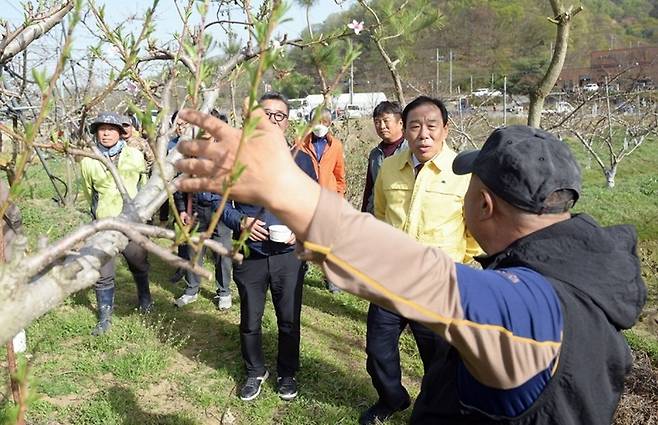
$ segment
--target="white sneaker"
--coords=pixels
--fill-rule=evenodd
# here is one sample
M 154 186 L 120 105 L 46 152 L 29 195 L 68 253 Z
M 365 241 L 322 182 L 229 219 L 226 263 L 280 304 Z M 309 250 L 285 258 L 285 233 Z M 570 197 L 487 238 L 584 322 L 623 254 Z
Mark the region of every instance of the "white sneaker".
M 182 296 L 175 300 L 174 305 L 180 308 L 197 300 L 198 294 L 191 295 L 183 294 Z
M 227 310 L 231 308 L 232 306 L 232 299 L 231 295 L 226 295 L 228 296 L 218 296 L 217 308 L 220 310 Z

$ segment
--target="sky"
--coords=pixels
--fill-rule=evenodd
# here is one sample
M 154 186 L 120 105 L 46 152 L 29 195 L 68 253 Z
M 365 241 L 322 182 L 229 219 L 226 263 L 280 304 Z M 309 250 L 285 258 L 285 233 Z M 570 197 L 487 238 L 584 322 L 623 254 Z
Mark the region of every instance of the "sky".
M 105 4 L 107 22 L 115 26 L 125 22 L 137 31 L 140 24 L 139 18 L 143 15 L 144 10 L 151 6 L 151 1 L 137 0 L 96 0 L 96 4 Z M 166 42 L 173 39 L 173 34 L 181 31 L 181 22 L 173 0 L 160 0 L 156 13 L 155 25 L 156 29 L 155 37 L 160 41 Z M 56 48 L 61 39 L 61 29 L 55 28 L 46 36 L 39 40 L 31 47 L 34 51 L 34 58 L 28 57 L 33 66 L 39 66 L 40 62 L 44 62 L 44 66 L 48 67 L 55 63 L 57 55 Z M 305 9 L 293 2 L 286 16 L 289 20 L 278 27 L 277 34 L 287 33 L 291 37 L 298 36 L 306 26 Z M 341 5 L 337 5 L 334 0 L 317 0 L 315 6 L 311 9 L 310 18 L 311 23 L 321 23 L 332 13 L 344 11 L 352 4 L 354 0 L 343 0 Z M 19 25 L 23 20 L 21 0 L 0 0 L 0 17 L 9 21 L 12 26 Z M 76 32 L 73 56 L 84 54 L 87 46 L 96 44 L 97 39 L 89 29 L 79 28 Z M 224 41 L 221 36 L 223 33 L 218 25 L 209 28 L 218 41 Z M 241 18 L 236 10 L 231 18 L 236 20 Z M 207 18 L 215 20 L 214 11 Z M 89 23 L 93 23 L 93 19 L 89 19 Z M 130 18 L 137 17 L 136 21 Z M 37 59 L 38 56 L 45 59 Z

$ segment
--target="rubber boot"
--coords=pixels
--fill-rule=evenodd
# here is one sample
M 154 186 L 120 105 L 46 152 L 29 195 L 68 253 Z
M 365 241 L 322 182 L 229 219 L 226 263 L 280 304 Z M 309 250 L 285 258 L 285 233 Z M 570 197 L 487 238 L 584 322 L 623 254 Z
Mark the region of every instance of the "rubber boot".
M 138 299 L 138 309 L 140 314 L 148 314 L 152 312 L 153 308 L 153 304 L 149 286 L 148 273 L 136 275 L 134 277 L 136 283 Z
M 111 328 L 111 319 L 113 308 L 115 287 L 113 286 L 108 288 L 96 289 L 96 294 L 98 313 L 98 322 L 91 335 L 98 336 L 102 335 L 105 333 Z

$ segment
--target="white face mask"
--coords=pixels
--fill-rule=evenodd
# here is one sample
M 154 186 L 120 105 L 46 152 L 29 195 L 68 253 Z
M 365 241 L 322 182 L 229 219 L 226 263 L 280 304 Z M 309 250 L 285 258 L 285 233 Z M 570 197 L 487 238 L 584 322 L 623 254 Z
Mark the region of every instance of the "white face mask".
M 319 124 L 314 127 L 312 131 L 315 136 L 319 138 L 325 137 L 330 129 L 328 127 L 322 124 Z

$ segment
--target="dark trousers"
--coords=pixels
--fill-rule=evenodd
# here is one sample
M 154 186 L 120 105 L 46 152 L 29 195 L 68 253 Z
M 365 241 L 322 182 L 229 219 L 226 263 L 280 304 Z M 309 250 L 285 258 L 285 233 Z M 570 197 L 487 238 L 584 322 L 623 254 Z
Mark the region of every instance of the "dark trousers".
M 160 222 L 164 222 L 168 221 L 169 217 L 169 212 L 170 208 L 168 200 L 166 200 L 162 206 L 160 208 L 158 213 Z
M 370 304 L 367 320 L 366 350 L 367 354 L 367 371 L 379 396 L 379 400 L 394 409 L 401 407 L 409 399 L 409 395 L 401 382 L 401 372 L 399 348 L 399 337 L 408 324 L 414 336 L 426 373 L 433 361 L 443 361 L 450 347 L 448 343 L 432 331 L 416 322 L 406 319 L 399 315 L 374 304 Z
M 234 277 L 240 297 L 240 322 L 241 350 L 248 377 L 262 376 L 266 371 L 262 343 L 262 317 L 264 312 L 266 293 L 269 286 L 277 319 L 278 331 L 278 345 L 277 372 L 280 377 L 294 376 L 299 367 L 300 337 L 300 320 L 303 279 L 302 264 L 293 251 L 288 253 L 258 258 L 247 258 L 242 263 L 234 265 Z
M 218 296 L 227 296 L 231 294 L 230 287 L 232 268 L 232 262 L 231 257 L 221 256 L 213 252 L 213 256 L 215 268 L 216 292 Z M 214 210 L 213 205 L 200 203 L 195 206 L 196 219 L 198 220 L 198 232 L 204 232 L 208 229 Z M 231 248 L 232 232 L 227 226 L 220 221 L 212 234 L 212 239 L 220 243 L 229 249 Z M 185 291 L 185 295 L 193 295 L 199 292 L 200 282 L 200 276 L 186 270 L 186 277 L 187 285 Z M 190 261 L 192 254 L 189 245 L 179 245 L 179 256 Z M 202 264 L 207 249 L 204 247 L 199 258 L 198 264 Z
M 141 278 L 147 278 L 148 276 L 149 265 L 147 255 L 147 251 L 134 242 L 130 241 L 122 253 L 128 265 L 129 269 L 136 281 Z M 112 258 L 100 268 L 100 277 L 95 286 L 96 289 L 104 289 L 114 287 L 115 283 L 115 258 Z

